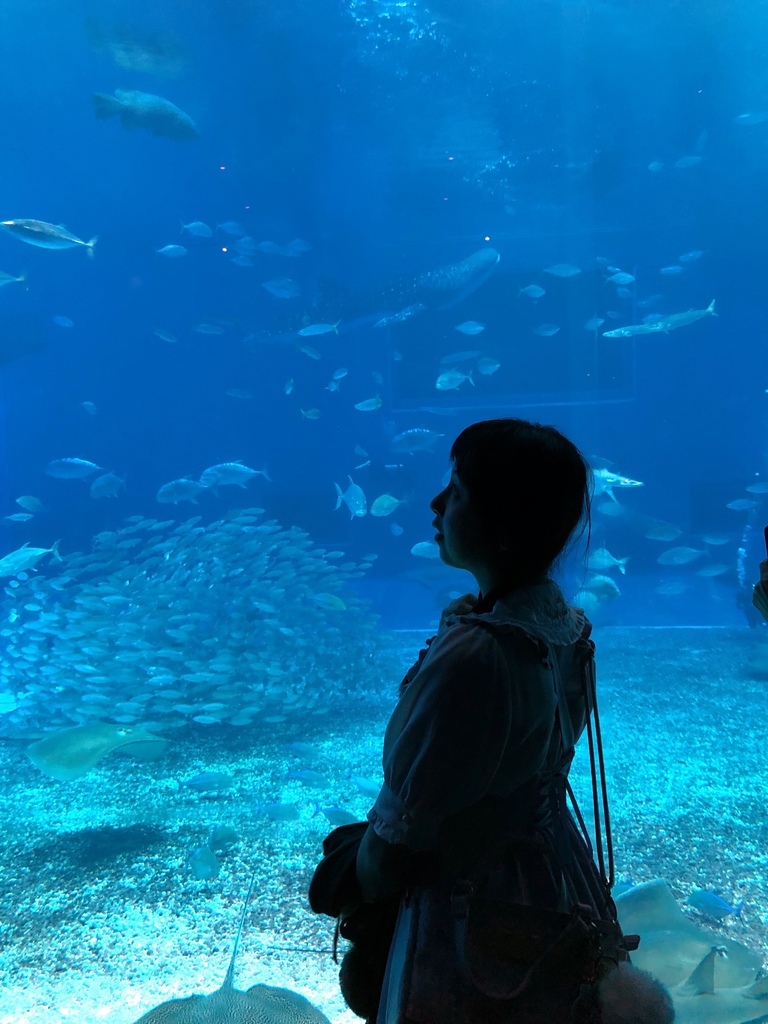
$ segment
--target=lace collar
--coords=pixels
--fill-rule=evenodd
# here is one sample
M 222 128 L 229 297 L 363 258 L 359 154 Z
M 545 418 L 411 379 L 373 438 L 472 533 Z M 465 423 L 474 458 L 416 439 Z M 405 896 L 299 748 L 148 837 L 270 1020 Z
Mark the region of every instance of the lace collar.
M 495 624 L 519 627 L 532 636 L 554 645 L 568 645 L 576 642 L 581 635 L 585 624 L 584 612 L 568 605 L 559 587 L 554 580 L 549 579 L 542 583 L 532 585 L 513 591 L 497 601 L 491 612 L 483 616 L 484 621 Z

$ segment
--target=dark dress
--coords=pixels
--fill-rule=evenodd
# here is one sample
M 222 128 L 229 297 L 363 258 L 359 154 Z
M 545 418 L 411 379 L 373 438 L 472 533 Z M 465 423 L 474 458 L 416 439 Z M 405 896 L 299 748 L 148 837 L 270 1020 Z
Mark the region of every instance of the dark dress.
M 381 838 L 430 855 L 436 866 L 428 884 L 412 887 L 398 921 L 379 1009 L 378 1024 L 413 1021 L 423 1024 L 450 1024 L 476 1021 L 471 986 L 467 987 L 457 960 L 449 901 L 456 880 L 482 874 L 484 893 L 494 899 L 567 912 L 576 903 L 589 906 L 597 917 L 604 914 L 608 893 L 593 862 L 591 849 L 569 812 L 563 813 L 563 796 L 574 745 L 586 725 L 585 680 L 594 672 L 590 626 L 581 611 L 568 607 L 558 586 L 551 580 L 515 591 L 497 602 L 491 613 L 449 617 L 405 678 L 405 688 L 388 724 L 383 744 L 384 785 L 367 819 Z M 414 936 L 414 915 L 420 909 L 430 915 L 429 941 Z M 407 995 L 415 971 L 430 979 L 430 992 Z M 445 935 L 434 931 L 443 914 Z M 512 1022 L 529 1017 L 501 1017 Z

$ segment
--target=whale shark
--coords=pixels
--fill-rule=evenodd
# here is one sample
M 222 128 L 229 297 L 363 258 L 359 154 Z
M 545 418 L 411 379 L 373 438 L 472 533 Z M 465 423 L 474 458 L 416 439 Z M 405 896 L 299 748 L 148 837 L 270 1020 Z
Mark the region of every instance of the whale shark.
M 484 284 L 494 271 L 501 258 L 497 250 L 489 246 L 473 253 L 460 261 L 413 275 L 404 275 L 380 287 L 357 290 L 346 290 L 328 282 L 322 282 L 319 288 L 319 297 L 311 313 L 311 319 L 335 324 L 334 334 L 343 334 L 370 327 L 380 329 L 432 311 L 443 311 L 456 306 Z M 285 331 L 262 340 L 294 342 L 299 336 L 298 329 Z

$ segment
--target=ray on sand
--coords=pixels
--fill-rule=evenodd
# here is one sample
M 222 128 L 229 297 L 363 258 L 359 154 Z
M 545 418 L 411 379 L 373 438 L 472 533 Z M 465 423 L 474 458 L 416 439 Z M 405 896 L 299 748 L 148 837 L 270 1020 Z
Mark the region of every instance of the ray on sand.
M 674 1003 L 676 1024 L 768 1024 L 768 976 L 760 977 L 761 958 L 738 942 L 726 938 L 689 920 L 677 903 L 667 883 L 662 880 L 655 880 L 631 888 L 616 898 L 616 905 L 622 930 L 626 933 L 636 933 L 641 936 L 640 947 L 631 955 L 634 965 L 649 972 L 668 987 Z
M 234 988 L 235 963 L 240 939 L 256 877 L 256 871 L 253 872 L 239 922 L 229 966 L 221 987 L 209 995 L 192 995 L 186 998 L 169 1000 L 148 1011 L 137 1020 L 134 1024 L 330 1024 L 327 1017 L 300 994 L 288 989 L 260 984 L 254 985 L 245 992 Z
M 78 778 L 86 773 L 111 751 L 119 750 L 140 760 L 153 760 L 162 754 L 168 741 L 154 735 L 142 727 L 96 721 L 85 724 L 57 730 L 30 745 L 26 751 L 28 757 L 37 768 L 55 780 L 67 782 Z

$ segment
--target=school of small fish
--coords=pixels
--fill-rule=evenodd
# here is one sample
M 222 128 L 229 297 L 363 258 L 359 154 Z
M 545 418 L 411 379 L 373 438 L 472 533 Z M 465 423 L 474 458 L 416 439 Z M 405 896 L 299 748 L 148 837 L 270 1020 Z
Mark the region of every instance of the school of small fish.
M 49 549 L 24 546 L 0 559 L 4 588 L 0 618 L 0 694 L 9 694 L 0 723 L 15 734 L 24 729 L 68 727 L 102 719 L 127 725 L 139 723 L 151 733 L 164 732 L 190 724 L 244 726 L 326 714 L 346 695 L 375 684 L 381 671 L 370 651 L 377 649 L 378 621 L 349 584 L 364 575 L 375 555 L 361 562 L 349 561 L 343 552 L 320 549 L 298 527 L 284 528 L 258 508 L 234 511 L 206 526 L 199 516 L 183 521 L 130 517 L 120 529 L 96 535 L 92 553 L 60 553 L 58 542 Z

